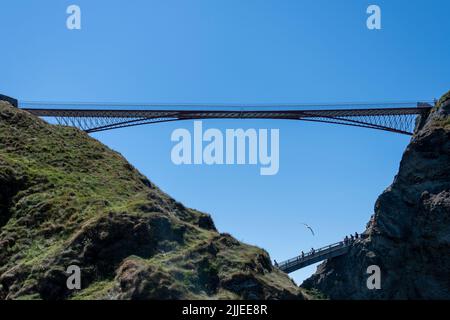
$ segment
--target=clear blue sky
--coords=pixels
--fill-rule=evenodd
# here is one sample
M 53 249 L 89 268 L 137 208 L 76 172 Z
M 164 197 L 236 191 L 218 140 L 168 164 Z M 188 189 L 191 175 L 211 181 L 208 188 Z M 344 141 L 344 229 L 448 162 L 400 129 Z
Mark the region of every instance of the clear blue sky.
M 221 103 L 293 103 L 433 99 L 450 89 L 450 51 L 448 15 L 450 4 L 447 0 L 323 1 L 194 0 L 126 1 L 104 0 L 40 1 L 1 1 L 0 37 L 3 43 L 0 53 L 0 92 L 25 100 L 74 101 L 95 101 Z M 168 193 L 188 206 L 210 213 L 220 231 L 229 232 L 239 239 L 264 248 L 278 261 L 292 257 L 302 250 L 338 241 L 346 234 L 362 230 L 372 213 L 376 197 L 392 182 L 409 137 L 356 128 L 283 121 L 215 121 L 204 122 L 205 127 L 230 128 L 280 128 L 280 170 L 277 176 L 260 176 L 255 166 L 174 166 L 170 159 L 170 132 L 179 127 L 191 128 L 193 123 L 185 122 L 132 128 L 92 135 L 122 154 L 135 166 Z M 366 9 L 369 4 L 379 4 L 382 10 L 382 31 L 369 31 L 366 27 Z M 82 31 L 66 30 L 66 7 L 71 4 L 80 5 L 82 12 Z M 292 275 L 299 282 L 313 272 L 315 268 L 310 267 Z M 300 223 L 309 223 L 317 231 L 314 238 Z

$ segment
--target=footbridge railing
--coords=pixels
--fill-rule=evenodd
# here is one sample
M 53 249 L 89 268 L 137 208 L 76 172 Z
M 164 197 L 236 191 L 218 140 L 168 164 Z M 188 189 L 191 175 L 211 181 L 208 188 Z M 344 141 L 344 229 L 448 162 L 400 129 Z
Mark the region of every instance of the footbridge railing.
M 310 265 L 321 261 L 339 256 L 346 254 L 355 241 L 361 238 L 357 238 L 357 239 L 345 241 L 338 242 L 303 254 L 291 259 L 282 262 L 278 264 L 278 268 L 282 271 L 287 273 L 291 273 L 295 271 Z M 364 237 L 363 235 L 360 237 Z

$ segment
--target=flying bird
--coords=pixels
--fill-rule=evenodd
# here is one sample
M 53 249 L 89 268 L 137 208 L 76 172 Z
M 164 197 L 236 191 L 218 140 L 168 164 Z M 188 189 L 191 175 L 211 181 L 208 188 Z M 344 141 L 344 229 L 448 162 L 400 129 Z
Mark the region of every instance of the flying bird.
M 302 223 L 304 226 L 310 230 L 313 236 L 315 236 L 315 234 L 313 230 L 308 224 L 304 223 Z

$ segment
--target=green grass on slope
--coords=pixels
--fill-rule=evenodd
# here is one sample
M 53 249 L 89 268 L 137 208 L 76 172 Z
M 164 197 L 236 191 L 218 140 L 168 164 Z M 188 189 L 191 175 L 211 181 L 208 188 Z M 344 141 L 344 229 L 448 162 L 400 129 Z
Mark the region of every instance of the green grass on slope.
M 283 291 L 296 292 L 297 288 L 288 277 L 278 271 L 268 272 L 272 267 L 267 253 L 258 248 L 240 243 L 229 236 L 217 233 L 207 215 L 192 209 L 186 208 L 161 191 L 129 164 L 123 157 L 77 129 L 50 125 L 26 113 L 0 102 L 0 183 L 0 229 L 0 275 L 12 273 L 23 289 L 17 298 L 30 299 L 41 298 L 33 292 L 45 275 L 46 268 L 62 268 L 58 263 L 69 262 L 72 256 L 77 257 L 69 250 L 98 250 L 90 241 L 98 241 L 121 228 L 134 223 L 139 227 L 140 220 L 155 224 L 152 230 L 152 255 L 130 256 L 120 261 L 111 261 L 116 269 L 121 266 L 124 276 L 131 272 L 140 272 L 148 278 L 141 285 L 149 285 L 158 280 L 170 290 L 185 292 L 184 297 L 199 298 L 240 298 L 238 294 L 219 286 L 217 282 L 245 278 L 252 273 L 258 281 L 268 287 Z M 118 270 L 105 272 L 101 261 L 95 260 L 92 278 L 85 289 L 72 295 L 72 299 L 113 299 L 111 292 L 118 284 Z M 118 233 L 130 241 L 140 241 L 125 234 Z M 111 243 L 104 244 L 114 247 L 116 239 L 112 236 Z M 182 234 L 182 239 L 177 239 L 177 234 Z M 154 283 L 148 290 L 154 290 Z M 159 275 L 156 280 L 151 277 Z

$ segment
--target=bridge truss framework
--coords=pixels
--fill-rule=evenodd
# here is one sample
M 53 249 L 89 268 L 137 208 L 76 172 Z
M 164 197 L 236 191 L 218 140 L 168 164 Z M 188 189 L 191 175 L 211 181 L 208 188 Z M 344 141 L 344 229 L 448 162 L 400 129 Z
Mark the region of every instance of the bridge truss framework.
M 169 108 L 153 109 L 136 109 L 132 110 L 122 109 L 88 109 L 66 108 L 21 108 L 37 116 L 45 118 L 54 118 L 58 124 L 77 127 L 89 133 L 142 125 L 184 120 L 217 119 L 279 119 L 326 123 L 374 129 L 408 135 L 412 135 L 416 122 L 417 116 L 427 116 L 432 106 L 428 104 L 419 104 L 413 107 L 362 108 L 342 109 L 315 109 L 303 110 L 298 108 L 290 110 L 249 110 L 245 108 L 230 110 L 219 110 L 215 109 L 201 110 L 181 108 L 181 110 L 174 110 Z

